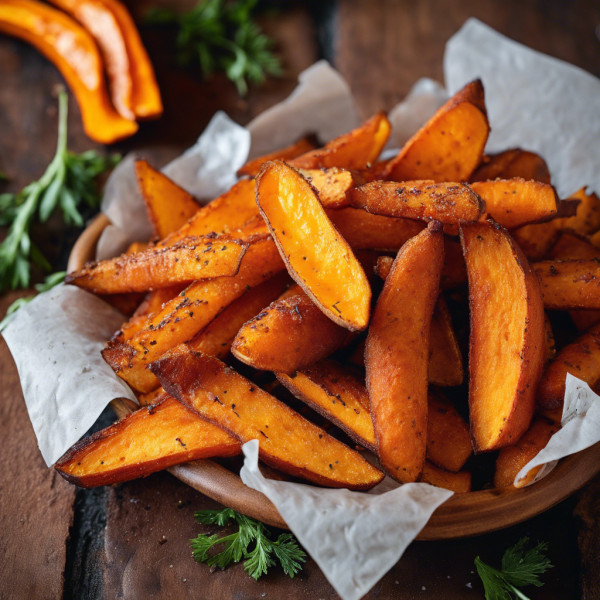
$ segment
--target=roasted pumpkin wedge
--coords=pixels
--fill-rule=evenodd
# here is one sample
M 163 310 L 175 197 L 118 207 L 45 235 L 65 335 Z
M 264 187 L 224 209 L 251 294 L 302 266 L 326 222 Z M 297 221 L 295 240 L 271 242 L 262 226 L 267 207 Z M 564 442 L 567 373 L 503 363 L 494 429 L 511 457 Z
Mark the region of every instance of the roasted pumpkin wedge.
M 88 488 L 104 485 L 109 485 L 146 476 L 174 465 L 204 458 L 233 456 L 242 453 L 239 441 L 218 427 L 201 419 L 192 411 L 173 398 L 169 397 L 156 404 L 140 409 L 110 426 L 75 444 L 55 465 L 56 470 L 67 480 L 81 487 Z
M 3 0 L 0 4 L 0 32 L 15 36 L 31 44 L 47 57 L 58 68 L 76 97 L 80 108 L 85 132 L 92 140 L 105 144 L 110 144 L 131 136 L 139 129 L 137 123 L 118 114 L 110 102 L 106 88 L 103 62 L 93 37 L 73 19 L 64 13 L 34 0 Z
M 483 85 L 479 79 L 467 85 L 437 111 L 434 115 L 405 145 L 396 157 L 389 162 L 384 173 L 384 178 L 393 181 L 409 181 L 431 179 L 437 182 L 457 182 L 468 181 L 474 171 L 481 161 L 485 145 L 490 131 L 485 104 Z
M 369 319 L 371 291 L 367 277 L 348 244 L 329 220 L 312 186 L 295 170 L 279 160 L 264 165 L 256 181 L 256 200 L 291 276 L 324 313 L 335 323 L 352 331 L 360 331 L 367 327 Z
M 259 455 L 262 461 L 279 470 L 325 486 L 352 489 L 370 489 L 383 479 L 383 473 L 369 463 L 358 453 L 327 434 L 324 430 L 306 420 L 293 410 L 234 371 L 216 358 L 192 351 L 184 345 L 173 350 L 153 363 L 150 368 L 159 379 L 165 390 L 207 420 L 216 424 L 243 443 L 255 439 L 259 440 Z
M 539 281 L 523 254 L 505 229 L 491 221 L 461 225 L 461 237 L 468 271 L 471 320 L 469 367 L 470 372 L 469 395 L 471 430 L 475 451 L 480 452 L 498 449 L 513 444 L 529 427 L 534 412 L 535 394 L 545 361 L 546 351 L 543 301 Z
M 416 481 L 420 475 L 425 461 L 427 430 L 427 399 L 430 326 L 435 303 L 439 292 L 439 283 L 443 262 L 443 241 L 442 224 L 433 221 L 428 228 L 407 242 L 398 253 L 378 300 L 368 334 L 365 353 L 366 380 L 377 441 L 380 463 L 391 476 L 401 482 Z

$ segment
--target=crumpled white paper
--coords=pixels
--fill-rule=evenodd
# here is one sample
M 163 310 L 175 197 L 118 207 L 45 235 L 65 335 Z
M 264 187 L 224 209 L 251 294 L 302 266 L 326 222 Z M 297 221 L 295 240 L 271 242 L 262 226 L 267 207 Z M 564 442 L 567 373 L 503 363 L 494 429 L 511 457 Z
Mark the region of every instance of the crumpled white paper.
M 11 324 L 3 333 L 17 366 L 27 407 L 44 460 L 51 465 L 92 426 L 102 411 L 111 400 L 122 397 L 138 402 L 130 389 L 121 379 L 117 378 L 100 354 L 107 341 L 123 322 L 123 315 L 97 297 L 75 287 L 61 285 L 39 296 L 20 309 Z
M 400 558 L 408 546 L 426 524 L 436 508 L 452 496 L 453 492 L 422 483 L 405 484 L 380 495 L 368 494 L 341 489 L 323 489 L 307 485 L 265 479 L 258 467 L 258 440 L 252 440 L 242 447 L 246 459 L 239 475 L 246 485 L 265 494 L 272 502 L 302 545 L 318 565 L 338 594 L 345 600 L 359 600 Z
M 472 19 L 449 42 L 445 63 L 450 93 L 478 75 L 483 79 L 493 128 L 490 149 L 497 150 L 516 145 L 539 152 L 548 161 L 557 187 L 563 196 L 586 184 L 599 191 L 597 162 L 599 139 L 599 81 L 580 70 L 517 45 Z M 132 397 L 102 360 L 99 351 L 123 318 L 95 297 L 73 288 L 57 288 L 20 310 L 4 335 L 17 362 L 32 423 L 45 459 L 50 465 L 90 426 L 110 399 L 122 396 Z M 275 502 L 288 523 L 345 600 L 359 598 L 394 563 L 449 492 L 423 484 L 395 487 L 386 480 L 370 495 L 340 490 L 326 490 L 298 485 L 289 499 L 277 496 L 287 483 L 261 481 L 247 464 L 243 472 L 247 484 L 262 490 Z M 244 130 L 221 113 L 216 115 L 196 145 L 164 170 L 167 174 L 197 196 L 206 199 L 223 191 L 234 181 L 236 171 L 250 153 L 252 157 L 292 143 L 309 131 L 325 141 L 356 126 L 359 121 L 357 107 L 344 80 L 322 61 L 301 74 L 299 87 L 288 100 L 265 112 Z M 135 183 L 132 158 L 128 158 L 114 171 L 106 190 L 103 208 L 115 225 L 107 230 L 100 243 L 98 258 L 117 254 L 131 242 L 149 237 L 150 231 Z M 421 80 L 404 103 L 392 110 L 393 140 L 401 145 L 447 97 L 439 83 Z M 581 417 L 572 421 L 591 444 L 596 430 L 588 424 L 597 411 L 597 402 Z M 362 516 L 366 506 L 379 505 L 380 522 Z M 52 342 L 63 354 L 42 352 Z M 326 521 L 332 521 L 326 544 L 322 538 Z M 318 517 L 318 509 L 330 511 L 325 521 Z M 346 510 L 356 517 L 344 522 Z M 338 499 L 344 508 L 335 510 Z M 340 547 L 350 558 L 338 553 Z M 321 526 L 312 528 L 317 518 Z

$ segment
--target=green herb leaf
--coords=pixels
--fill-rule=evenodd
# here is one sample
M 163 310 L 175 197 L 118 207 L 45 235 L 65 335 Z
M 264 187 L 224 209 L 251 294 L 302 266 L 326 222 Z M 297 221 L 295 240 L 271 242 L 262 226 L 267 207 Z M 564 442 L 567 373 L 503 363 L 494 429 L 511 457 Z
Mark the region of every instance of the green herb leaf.
M 9 227 L 8 235 L 0 246 L 0 291 L 28 287 L 30 282 L 30 269 L 32 263 L 46 271 L 52 270 L 49 263 L 29 237 L 29 231 L 32 221 L 36 218 L 43 223 L 59 208 L 67 225 L 82 226 L 84 221 L 79 209 L 84 204 L 90 207 L 100 206 L 100 197 L 95 178 L 100 174 L 115 166 L 120 159 L 120 154 L 104 158 L 92 150 L 78 155 L 67 150 L 67 95 L 64 90 L 59 93 L 59 122 L 57 148 L 55 156 L 40 179 L 28 185 L 17 194 L 0 194 L 0 226 Z
M 35 296 L 32 295 L 17 299 L 9 307 L 4 318 L 0 322 L 0 332 L 4 330 L 13 319 L 17 311 L 23 306 L 33 300 Z M 43 283 L 37 284 L 34 287 L 38 293 L 42 293 L 48 291 L 57 285 L 63 282 L 67 272 L 57 272 L 47 276 Z
M 282 565 L 284 572 L 292 578 L 302 568 L 301 563 L 305 562 L 306 554 L 299 548 L 292 534 L 281 534 L 275 543 L 271 541 L 267 528 L 260 522 L 229 509 L 218 511 L 196 511 L 195 516 L 199 523 L 225 526 L 235 521 L 240 526 L 236 533 L 220 538 L 218 534 L 206 535 L 199 534 L 197 538 L 190 540 L 194 560 L 224 569 L 232 562 L 239 562 L 244 559 L 244 569 L 255 579 L 267 573 L 268 568 L 277 564 L 276 559 Z M 209 552 L 213 546 L 222 546 L 224 550 L 211 556 Z
M 246 96 L 249 82 L 262 85 L 267 75 L 280 76 L 282 72 L 280 59 L 272 53 L 273 41 L 265 35 L 253 20 L 257 0 L 202 0 L 190 12 L 180 15 L 166 9 L 154 9 L 149 12 L 146 19 L 148 23 L 156 25 L 174 24 L 179 28 L 176 42 L 178 50 L 178 62 L 185 66 L 195 63 L 199 64 L 204 77 L 208 77 L 216 70 L 224 71 L 229 79 L 235 84 L 239 95 Z
M 478 556 L 475 560 L 475 566 L 484 586 L 486 600 L 513 600 L 513 595 L 520 600 L 528 600 L 528 597 L 517 588 L 529 585 L 540 587 L 544 584 L 539 580 L 539 576 L 552 567 L 549 559 L 542 554 L 547 548 L 547 544 L 542 542 L 532 549 L 524 551 L 529 538 L 524 537 L 505 552 L 502 561 L 501 570 L 497 570 L 483 562 Z

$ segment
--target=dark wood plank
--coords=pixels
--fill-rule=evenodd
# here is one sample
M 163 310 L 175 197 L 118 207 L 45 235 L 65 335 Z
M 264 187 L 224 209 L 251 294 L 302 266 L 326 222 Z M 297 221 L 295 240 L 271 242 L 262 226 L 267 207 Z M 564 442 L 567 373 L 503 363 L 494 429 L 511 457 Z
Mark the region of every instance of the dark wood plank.
M 50 599 L 62 598 L 66 543 L 73 516 L 73 505 L 76 489 L 68 484 L 53 470 L 47 468 L 40 454 L 22 395 L 16 368 L 4 339 L 0 338 L 0 437 L 2 444 L 0 455 L 0 568 L 0 597 L 13 600 Z M 0 315 L 4 315 L 7 307 L 19 295 L 12 293 L 0 299 Z
M 389 110 L 405 96 L 417 79 L 427 76 L 443 82 L 442 58 L 446 42 L 469 17 L 475 17 L 518 42 L 581 67 L 596 75 L 600 74 L 600 45 L 594 31 L 600 21 L 600 4 L 591 0 L 575 0 L 568 2 L 553 0 L 541 3 L 534 0 L 494 0 L 439 2 L 435 0 L 381 0 L 377 2 L 365 2 L 361 0 L 339 0 L 339 7 L 335 64 L 347 79 L 356 96 L 359 106 L 366 116 L 381 110 Z

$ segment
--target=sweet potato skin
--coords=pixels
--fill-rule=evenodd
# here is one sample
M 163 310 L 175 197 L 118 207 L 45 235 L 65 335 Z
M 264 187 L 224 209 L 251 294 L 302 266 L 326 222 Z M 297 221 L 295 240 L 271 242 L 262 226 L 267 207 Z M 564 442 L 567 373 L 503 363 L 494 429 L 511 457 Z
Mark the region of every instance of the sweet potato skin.
M 388 139 L 391 131 L 391 126 L 385 114 L 380 112 L 373 116 L 358 128 L 331 141 L 322 148 L 313 150 L 287 162 L 295 168 L 314 169 L 337 167 L 354 170 L 365 169 L 378 158 Z
M 275 160 L 279 160 L 288 161 L 313 150 L 317 147 L 312 136 L 307 136 L 302 138 L 295 143 L 291 145 L 268 154 L 258 157 L 247 162 L 238 170 L 237 174 L 239 177 L 246 176 L 255 177 L 259 172 L 263 164 Z
M 471 183 L 471 188 L 484 200 L 486 207 L 486 212 L 498 223 L 508 229 L 514 229 L 528 224 L 535 223 L 552 219 L 558 215 L 559 200 L 555 190 L 550 185 L 534 181 L 529 181 L 519 178 L 515 178 Z
M 600 381 L 600 324 L 593 327 L 586 333 L 570 344 L 562 348 L 557 354 L 555 358 L 547 367 L 541 379 L 537 392 L 537 405 L 544 409 L 557 409 L 562 408 L 564 400 L 566 377 L 568 373 L 586 382 L 591 388 L 595 388 Z
M 306 420 L 286 405 L 271 396 L 215 358 L 197 353 L 184 346 L 180 346 L 151 365 L 166 391 L 197 412 L 203 418 L 216 424 L 244 443 L 253 439 L 259 439 L 259 452 L 261 459 L 270 466 L 325 486 L 353 489 L 369 489 L 383 480 L 383 473 L 371 465 L 359 454 L 333 438 L 320 428 Z
M 177 185 L 164 174 L 156 170 L 146 160 L 136 160 L 135 165 L 135 172 L 140 192 L 145 203 L 149 220 L 152 225 L 154 237 L 161 239 L 180 228 L 195 214 L 202 208 L 197 201 L 182 188 Z
M 496 463 L 494 478 L 494 487 L 499 488 L 514 485 L 514 481 L 520 470 L 546 446 L 553 434 L 559 430 L 560 425 L 543 418 L 536 418 L 528 430 L 515 445 L 509 446 L 500 450 Z M 523 487 L 532 481 L 542 467 L 540 466 L 529 471 L 525 477 L 519 480 L 517 487 Z
M 237 440 L 219 428 L 198 418 L 194 413 L 170 396 L 155 405 L 140 409 L 110 426 L 75 444 L 55 465 L 56 470 L 68 481 L 84 488 L 113 484 L 145 476 L 177 464 L 203 458 L 235 456 L 241 453 L 241 445 Z
M 450 490 L 456 493 L 466 493 L 471 491 L 471 473 L 467 471 L 454 472 L 450 472 L 440 468 L 430 462 L 426 461 L 424 465 L 422 474 L 421 481 L 442 488 Z
M 443 261 L 443 235 L 440 223 L 431 223 L 428 228 L 409 241 L 399 252 L 376 305 L 366 343 L 365 360 L 367 386 L 381 464 L 392 477 L 402 482 L 416 481 L 421 473 L 425 459 L 427 431 L 427 378 L 430 323 L 439 288 L 439 282 Z
M 215 234 L 202 237 L 188 237 L 173 245 L 165 248 L 151 248 L 142 252 L 123 256 L 99 262 L 88 263 L 80 270 L 67 275 L 65 282 L 98 294 L 111 294 L 135 292 L 143 292 L 201 279 L 209 279 L 217 277 L 230 277 L 237 274 L 242 259 L 248 247 L 243 241 L 227 235 L 218 236 Z
M 376 439 L 370 414 L 368 394 L 365 387 L 352 375 L 338 364 L 330 360 L 322 360 L 303 370 L 290 375 L 282 373 L 277 373 L 277 379 L 295 396 L 346 432 L 355 442 L 376 453 Z
M 366 329 L 369 320 L 371 293 L 370 286 L 362 267 L 349 246 L 329 220 L 313 188 L 298 172 L 282 162 L 275 161 L 264 165 L 256 181 L 256 201 L 273 237 L 290 275 L 329 318 L 339 325 L 353 331 Z
M 538 280 L 523 254 L 505 229 L 491 221 L 461 225 L 461 237 L 468 271 L 471 312 L 471 329 L 469 363 L 470 376 L 469 395 L 471 430 L 475 452 L 482 452 L 497 449 L 514 443 L 528 428 L 533 415 L 536 389 L 541 376 L 546 354 L 543 301 Z
M 520 178 L 527 180 L 532 180 L 547 184 L 551 183 L 550 173 L 546 163 L 542 157 L 532 152 L 517 149 L 510 149 L 500 153 L 486 157 L 480 166 L 476 170 L 471 179 L 472 182 L 491 180 L 499 178 L 503 179 Z
M 597 260 L 543 261 L 533 265 L 542 289 L 545 307 L 550 310 L 581 309 L 600 309 L 600 265 Z
M 352 334 L 329 319 L 298 286 L 289 290 L 286 298 L 277 300 L 255 317 L 241 327 L 232 345 L 232 354 L 241 361 L 258 369 L 291 374 L 305 368 L 329 355 L 342 347 L 353 338 Z
M 471 442 L 468 425 L 451 403 L 444 399 L 436 392 L 430 392 L 428 399 L 428 415 L 426 459 L 439 467 L 451 472 L 458 472 L 464 465 L 473 452 Z
M 485 204 L 478 195 L 468 185 L 460 183 L 437 183 L 431 180 L 405 181 L 401 183 L 386 181 L 375 181 L 350 190 L 346 193 L 350 206 L 363 209 L 373 214 L 423 220 L 436 220 L 449 225 L 478 220 L 485 210 Z
M 393 181 L 405 181 L 425 179 L 432 179 L 438 182 L 451 181 L 468 181 L 475 169 L 480 163 L 490 130 L 486 112 L 483 87 L 479 79 L 468 84 L 435 113 L 433 117 L 407 142 L 398 155 L 390 161 L 384 173 L 384 178 Z

